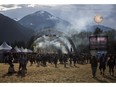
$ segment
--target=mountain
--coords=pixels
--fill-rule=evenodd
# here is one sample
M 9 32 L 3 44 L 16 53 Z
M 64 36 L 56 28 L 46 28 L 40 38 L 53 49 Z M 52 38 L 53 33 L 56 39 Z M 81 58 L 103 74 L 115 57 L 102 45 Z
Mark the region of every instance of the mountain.
M 26 28 L 19 24 L 19 23 L 8 17 L 3 15 L 4 14 L 0 14 L 0 42 L 6 41 L 7 42 L 21 41 L 24 40 L 22 41 L 27 41 L 30 37 L 31 35 L 32 37 L 33 31 Z
M 61 28 L 65 27 L 65 28 L 69 26 L 71 26 L 71 24 L 70 23 L 66 21 L 51 14 L 46 11 L 39 10 L 41 11 L 38 11 L 34 13 L 28 15 L 19 20 L 18 22 L 22 25 L 28 28 L 35 29 L 33 30 L 37 30 L 45 28 Z

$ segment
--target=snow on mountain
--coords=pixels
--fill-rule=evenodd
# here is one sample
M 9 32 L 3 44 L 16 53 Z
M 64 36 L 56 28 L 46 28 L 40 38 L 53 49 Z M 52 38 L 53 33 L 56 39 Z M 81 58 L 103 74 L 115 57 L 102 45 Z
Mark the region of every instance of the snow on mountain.
M 30 25 L 33 25 L 33 23 L 30 23 Z
M 58 20 L 58 18 L 54 16 L 49 16 L 48 20 Z

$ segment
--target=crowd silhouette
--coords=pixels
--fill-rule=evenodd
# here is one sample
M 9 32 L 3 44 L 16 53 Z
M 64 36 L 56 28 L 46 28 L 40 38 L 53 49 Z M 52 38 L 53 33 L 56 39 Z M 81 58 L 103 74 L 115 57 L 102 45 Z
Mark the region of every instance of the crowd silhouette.
M 27 65 L 29 62 L 31 67 L 34 63 L 35 65 L 36 63 L 37 67 L 44 66 L 42 67 L 47 67 L 47 63 L 54 64 L 54 67 L 57 68 L 58 66 L 58 64 L 60 64 L 64 65 L 64 68 L 66 68 L 68 63 L 70 66 L 71 67 L 77 67 L 77 64 L 83 64 L 81 65 L 87 64 L 91 64 L 91 68 L 93 77 L 94 78 L 96 77 L 96 73 L 98 65 L 99 65 L 100 74 L 104 76 L 105 74 L 105 70 L 107 66 L 109 69 L 109 74 L 112 76 L 114 76 L 114 71 L 115 73 L 114 69 L 116 66 L 116 55 L 111 54 L 107 54 L 107 55 L 102 54 L 100 58 L 96 57 L 98 56 L 93 56 L 89 54 L 82 53 L 76 54 L 74 53 L 66 54 L 48 53 L 44 54 L 46 53 L 41 54 L 43 53 L 17 53 L 7 52 L 9 53 L 4 53 L 4 61 L 3 61 L 6 65 L 6 63 L 9 64 L 8 73 L 6 74 L 11 74 L 16 73 L 15 69 L 14 68 L 14 63 L 18 63 L 19 64 L 19 68 L 17 72 L 22 76 L 26 76 L 25 75 L 27 72 Z

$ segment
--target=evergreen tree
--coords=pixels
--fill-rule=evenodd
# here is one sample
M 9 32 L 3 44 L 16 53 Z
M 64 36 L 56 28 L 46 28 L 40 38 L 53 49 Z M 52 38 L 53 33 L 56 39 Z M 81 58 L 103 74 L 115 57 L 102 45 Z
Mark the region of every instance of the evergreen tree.
M 99 28 L 97 27 L 94 32 L 94 35 L 98 35 L 102 33 L 103 31 Z
M 31 49 L 32 50 L 33 50 L 33 46 L 32 45 L 34 41 L 35 36 L 32 36 L 27 43 L 27 48 Z

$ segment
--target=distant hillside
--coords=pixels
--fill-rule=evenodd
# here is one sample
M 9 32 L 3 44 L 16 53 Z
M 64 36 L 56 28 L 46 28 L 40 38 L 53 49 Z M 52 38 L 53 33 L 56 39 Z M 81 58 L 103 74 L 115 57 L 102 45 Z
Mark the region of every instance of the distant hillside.
M 10 18 L 1 14 L 0 15 L 0 42 L 6 41 L 7 42 L 14 42 L 15 40 L 18 41 L 23 41 L 21 40 L 26 41 L 33 35 L 33 31 L 26 28 L 21 25 L 17 22 Z
M 109 27 L 102 25 L 92 25 L 94 26 L 89 26 L 87 27 L 87 31 L 93 32 L 97 29 L 95 28 L 100 28 L 103 32 L 108 31 L 114 31 L 116 30 Z

